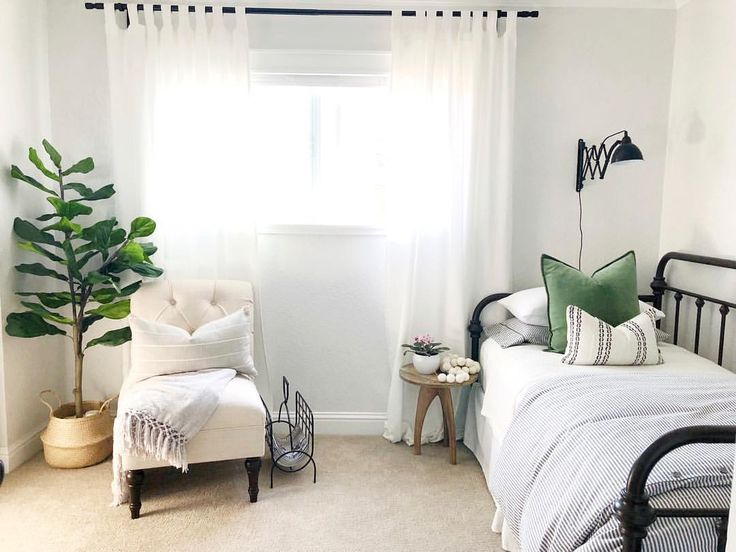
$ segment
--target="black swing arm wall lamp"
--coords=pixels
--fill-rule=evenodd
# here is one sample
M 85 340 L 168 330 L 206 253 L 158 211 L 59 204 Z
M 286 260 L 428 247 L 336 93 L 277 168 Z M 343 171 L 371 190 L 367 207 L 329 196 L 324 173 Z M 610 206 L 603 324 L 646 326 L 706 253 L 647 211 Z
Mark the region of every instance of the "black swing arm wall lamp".
M 598 146 L 586 147 L 585 140 L 578 139 L 576 185 L 576 192 L 580 192 L 583 188 L 583 182 L 588 177 L 592 179 L 598 178 L 603 179 L 606 173 L 609 163 L 613 164 L 631 161 L 638 161 L 643 160 L 642 152 L 631 140 L 626 129 L 607 136 Z M 607 146 L 606 141 L 620 135 L 624 135 Z

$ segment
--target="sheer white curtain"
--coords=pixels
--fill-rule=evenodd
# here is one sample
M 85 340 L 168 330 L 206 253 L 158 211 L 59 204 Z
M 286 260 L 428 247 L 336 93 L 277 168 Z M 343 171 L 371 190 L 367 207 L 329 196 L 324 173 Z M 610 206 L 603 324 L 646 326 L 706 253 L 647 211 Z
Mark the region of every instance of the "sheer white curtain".
M 159 249 L 155 260 L 169 278 L 214 278 L 247 280 L 255 283 L 258 299 L 256 223 L 257 193 L 245 171 L 247 165 L 245 131 L 248 127 L 249 70 L 248 63 L 248 37 L 245 9 L 234 14 L 206 13 L 204 6 L 196 6 L 194 14 L 184 10 L 173 12 L 166 5 L 157 13 L 149 3 L 140 12 L 132 2 L 126 12 L 115 11 L 112 4 L 105 4 L 106 29 L 113 136 L 113 171 L 117 191 L 115 209 L 123 224 L 139 214 L 149 216 L 158 222 L 153 238 Z M 270 398 L 262 337 L 257 329 L 256 358 L 262 395 Z
M 393 17 L 391 91 L 394 103 L 392 138 L 395 155 L 393 188 L 388 246 L 387 325 L 391 373 L 391 383 L 385 437 L 391 441 L 413 443 L 413 423 L 417 393 L 417 387 L 403 383 L 397 374 L 403 362 L 400 345 L 416 335 L 428 332 L 460 354 L 465 354 L 467 318 L 474 304 L 491 290 L 506 289 L 510 286 L 511 258 L 510 226 L 513 112 L 516 45 L 516 14 L 510 11 L 507 20 L 497 21 L 495 9 L 486 17 L 462 11 L 461 17 L 437 17 L 433 12 L 421 17 Z M 443 434 L 441 411 L 436 400 L 423 424 L 422 441 L 439 441 Z

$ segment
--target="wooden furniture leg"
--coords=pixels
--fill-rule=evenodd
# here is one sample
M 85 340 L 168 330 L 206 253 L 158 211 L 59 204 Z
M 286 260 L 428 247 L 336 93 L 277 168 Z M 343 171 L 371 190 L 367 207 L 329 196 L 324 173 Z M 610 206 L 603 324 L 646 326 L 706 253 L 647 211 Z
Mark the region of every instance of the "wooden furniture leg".
M 421 455 L 421 440 L 423 423 L 428 409 L 433 400 L 437 394 L 437 390 L 427 386 L 420 386 L 415 416 L 414 433 L 414 444 L 413 453 L 416 455 Z
M 457 451 L 456 432 L 453 406 L 451 392 L 450 388 L 443 388 L 438 391 L 442 407 L 447 439 L 449 440 L 450 458 L 450 463 L 454 465 L 457 463 Z
M 129 490 L 129 506 L 131 519 L 137 519 L 140 517 L 141 503 L 141 491 L 144 478 L 144 470 L 130 470 L 126 472 L 126 479 Z
M 249 485 L 248 490 L 250 501 L 252 503 L 258 502 L 257 501 L 259 490 L 259 475 L 262 462 L 260 457 L 254 457 L 245 459 L 245 466 L 248 476 Z

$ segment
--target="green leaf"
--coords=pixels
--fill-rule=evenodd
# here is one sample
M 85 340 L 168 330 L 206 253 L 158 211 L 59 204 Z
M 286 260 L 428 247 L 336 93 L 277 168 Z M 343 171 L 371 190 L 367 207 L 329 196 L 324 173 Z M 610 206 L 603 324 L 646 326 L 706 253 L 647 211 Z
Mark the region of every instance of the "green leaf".
M 121 295 L 119 291 L 115 289 L 110 287 L 104 288 L 99 288 L 93 291 L 91 295 L 94 300 L 99 303 L 106 304 L 111 302 L 116 299 Z
M 153 255 L 157 252 L 157 248 L 153 243 L 149 242 L 141 242 L 140 245 L 142 247 L 145 257 L 149 257 Z
M 90 271 L 84 278 L 85 283 L 90 284 L 109 284 L 114 286 L 120 281 L 119 277 L 113 274 L 101 273 L 97 271 Z
M 124 228 L 115 228 L 110 234 L 108 245 L 109 247 L 113 247 L 122 243 L 126 240 L 127 234 Z
M 28 158 L 36 167 L 40 171 L 49 178 L 58 182 L 60 177 L 55 173 L 46 168 L 42 161 L 39 157 L 37 152 L 34 147 L 29 148 L 29 153 Z
M 58 216 L 57 214 L 53 213 L 49 213 L 40 216 L 36 218 L 36 220 L 41 221 L 47 221 L 52 219 Z
M 161 276 L 164 270 L 154 265 L 146 263 L 131 263 L 128 268 L 129 268 L 134 272 L 142 276 L 151 278 L 155 278 Z
M 94 163 L 92 158 L 88 157 L 78 162 L 69 168 L 62 172 L 63 177 L 73 173 L 79 173 L 84 174 L 88 173 L 94 169 Z
M 16 337 L 28 338 L 37 337 L 45 335 L 66 335 L 65 331 L 47 322 L 39 315 L 33 312 L 24 312 L 22 313 L 12 313 L 7 316 L 6 321 L 6 332 L 10 335 Z
M 81 231 L 81 237 L 86 240 L 93 243 L 94 247 L 103 254 L 103 257 L 107 257 L 110 246 L 111 236 L 114 227 L 117 223 L 116 218 L 110 218 L 112 219 L 103 220 L 96 223 L 89 227 L 85 228 Z
M 102 315 L 92 314 L 83 317 L 82 322 L 82 326 L 81 330 L 83 334 L 88 330 L 91 325 L 98 321 L 103 319 Z
M 36 244 L 29 242 L 17 242 L 17 246 L 21 249 L 39 254 L 55 262 L 61 262 L 63 259 L 60 257 Z
M 96 201 L 110 198 L 111 196 L 115 194 L 114 185 L 110 184 L 106 185 L 95 191 L 81 183 L 69 183 L 64 185 L 65 189 L 71 189 L 77 192 L 81 196 L 80 199 L 74 200 L 72 201 Z
M 61 168 L 61 163 L 62 159 L 61 156 L 55 148 L 45 139 L 43 139 L 42 144 L 45 150 L 49 156 L 51 160 L 58 170 Z
M 58 194 L 52 190 L 46 187 L 39 182 L 33 178 L 24 174 L 16 165 L 11 165 L 11 177 L 25 182 L 31 185 L 36 188 L 54 196 L 58 196 Z
M 63 245 L 63 249 L 65 253 L 66 259 L 66 264 L 73 277 L 77 280 L 82 280 L 83 278 L 79 270 L 73 246 L 70 240 L 66 240 Z
M 56 240 L 53 235 L 38 228 L 30 222 L 17 217 L 15 217 L 13 225 L 13 232 L 20 238 L 27 241 L 46 244 L 61 247 L 61 243 Z
M 129 327 L 122 328 L 108 331 L 101 336 L 97 338 L 90 340 L 86 346 L 85 349 L 98 345 L 111 346 L 117 346 L 131 340 L 131 331 Z
M 26 301 L 21 301 L 21 304 L 31 311 L 48 320 L 59 323 L 69 325 L 73 325 L 73 319 L 65 317 L 57 313 L 50 311 L 40 304 Z
M 77 183 L 74 182 L 70 183 L 64 183 L 64 190 L 72 190 L 76 192 L 83 198 L 84 198 L 94 193 L 92 189 L 81 183 Z
M 34 263 L 30 264 L 20 264 L 15 266 L 15 268 L 18 272 L 40 276 L 49 276 L 64 281 L 68 281 L 68 277 L 44 266 L 39 263 Z
M 131 295 L 137 291 L 141 287 L 142 281 L 140 280 L 122 288 L 119 292 L 121 296 L 127 296 Z
M 62 216 L 56 223 L 47 226 L 42 229 L 45 230 L 57 230 L 63 232 L 67 234 L 77 234 L 82 231 L 82 227 L 78 224 L 72 222 L 68 219 Z
M 78 268 L 83 268 L 88 262 L 93 257 L 99 253 L 95 251 L 91 251 L 89 252 L 88 252 L 79 259 L 77 263 Z
M 52 293 L 34 292 L 16 292 L 17 295 L 22 296 L 36 296 L 42 304 L 50 308 L 59 308 L 71 303 L 71 294 L 68 292 L 56 292 Z
M 130 264 L 133 263 L 142 263 L 145 259 L 145 255 L 141 245 L 133 241 L 129 241 L 120 249 L 119 258 L 122 262 Z
M 67 202 L 55 197 L 50 197 L 46 199 L 55 209 L 56 213 L 62 217 L 70 220 L 80 215 L 88 215 L 92 213 L 92 208 L 81 203 L 75 202 Z
M 145 217 L 136 217 L 131 223 L 131 229 L 128 236 L 131 239 L 149 236 L 155 231 L 156 223 L 152 219 Z
M 103 304 L 95 309 L 88 311 L 89 314 L 94 314 L 111 319 L 121 319 L 127 317 L 130 313 L 130 298 L 113 303 Z

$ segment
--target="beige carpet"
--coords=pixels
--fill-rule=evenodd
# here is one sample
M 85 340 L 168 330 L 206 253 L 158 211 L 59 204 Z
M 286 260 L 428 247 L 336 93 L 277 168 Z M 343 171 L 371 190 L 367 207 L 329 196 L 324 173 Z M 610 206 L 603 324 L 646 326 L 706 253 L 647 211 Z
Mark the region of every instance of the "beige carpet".
M 378 437 L 324 437 L 317 439 L 318 484 L 312 485 L 310 471 L 293 474 L 276 473 L 273 490 L 268 487 L 268 469 L 262 469 L 259 502 L 251 505 L 247 500 L 247 479 L 242 461 L 194 465 L 186 475 L 172 469 L 148 471 L 144 488 L 142 518 L 130 521 L 127 507 L 109 508 L 111 462 L 81 470 L 57 470 L 47 467 L 41 454 L 10 474 L 0 489 L 0 549 L 6 551 L 205 551 L 342 552 L 356 551 L 445 552 L 477 551 L 490 552 L 501 551 L 497 536 L 491 533 L 492 505 L 480 467 L 470 451 L 459 446 L 457 466 L 449 466 L 447 449 L 439 445 L 424 446 L 422 457 L 415 457 L 406 445 L 392 445 Z

